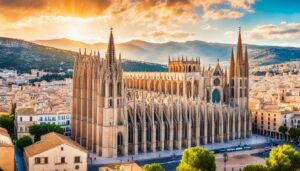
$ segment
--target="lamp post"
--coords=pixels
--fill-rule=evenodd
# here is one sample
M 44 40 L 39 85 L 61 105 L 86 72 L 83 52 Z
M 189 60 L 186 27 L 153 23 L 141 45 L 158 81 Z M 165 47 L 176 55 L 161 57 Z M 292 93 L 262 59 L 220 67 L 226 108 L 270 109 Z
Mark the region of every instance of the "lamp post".
M 224 171 L 226 171 L 226 163 L 228 160 L 228 154 L 226 152 L 223 154 L 224 162 Z

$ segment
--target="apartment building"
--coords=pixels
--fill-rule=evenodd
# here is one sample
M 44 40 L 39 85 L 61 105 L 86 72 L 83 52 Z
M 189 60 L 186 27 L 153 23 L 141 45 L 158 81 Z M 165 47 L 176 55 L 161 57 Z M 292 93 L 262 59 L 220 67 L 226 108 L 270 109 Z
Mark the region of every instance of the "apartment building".
M 29 127 L 34 124 L 53 124 L 58 125 L 62 128 L 64 129 L 64 135 L 69 136 L 71 136 L 71 113 L 50 111 L 45 112 L 39 111 L 35 111 L 34 108 L 20 108 L 16 110 L 15 129 L 18 138 L 19 138 L 25 135 L 30 135 L 29 131 Z

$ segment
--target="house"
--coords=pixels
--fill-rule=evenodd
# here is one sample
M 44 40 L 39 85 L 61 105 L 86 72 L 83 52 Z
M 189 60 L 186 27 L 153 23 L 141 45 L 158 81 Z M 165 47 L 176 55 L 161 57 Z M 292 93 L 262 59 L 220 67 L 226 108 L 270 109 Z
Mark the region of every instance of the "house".
M 6 129 L 0 127 L 0 168 L 5 171 L 14 171 L 15 167 L 14 156 L 14 146 L 10 137 Z
M 24 157 L 25 169 L 28 171 L 87 171 L 87 163 L 88 151 L 75 142 L 69 138 L 63 135 L 56 133 L 52 132 L 42 136 L 41 140 L 25 148 L 24 149 Z

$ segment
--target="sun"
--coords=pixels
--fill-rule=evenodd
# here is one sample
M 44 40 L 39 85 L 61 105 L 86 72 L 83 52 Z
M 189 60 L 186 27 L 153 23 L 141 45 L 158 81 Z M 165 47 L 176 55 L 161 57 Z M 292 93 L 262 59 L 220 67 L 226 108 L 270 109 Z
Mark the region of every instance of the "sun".
M 69 39 L 80 41 L 84 41 L 85 40 L 85 36 L 83 27 L 79 25 L 80 26 L 76 25 L 77 26 L 72 25 L 74 26 L 68 27 L 68 30 L 67 28 L 66 33 L 65 37 Z

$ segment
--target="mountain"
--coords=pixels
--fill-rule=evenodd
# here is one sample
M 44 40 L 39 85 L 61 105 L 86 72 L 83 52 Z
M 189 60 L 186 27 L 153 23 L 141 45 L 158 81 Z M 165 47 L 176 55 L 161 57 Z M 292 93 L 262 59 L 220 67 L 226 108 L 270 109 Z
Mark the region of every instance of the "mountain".
M 0 69 L 9 69 L 16 70 L 20 73 L 28 72 L 32 69 L 37 69 L 46 71 L 51 72 L 64 72 L 68 70 L 73 68 L 74 58 L 73 58 L 77 53 L 69 50 L 64 50 L 46 46 L 22 40 L 16 39 L 6 38 L 0 37 Z M 136 61 L 132 60 L 123 60 L 123 69 L 126 71 L 166 71 L 167 69 L 165 65 L 157 64 L 153 63 Z M 61 45 L 65 44 L 66 42 L 71 46 L 79 46 L 84 45 L 84 43 L 78 42 L 70 41 L 66 39 L 57 39 L 51 41 Z
M 122 52 L 122 56 L 127 59 L 150 62 L 161 63 L 166 64 L 169 56 L 174 57 L 182 56 L 195 57 L 201 57 L 201 61 L 206 65 L 216 63 L 216 58 L 219 58 L 221 62 L 228 63 L 231 48 L 236 46 L 231 44 L 217 43 L 213 43 L 196 40 L 195 41 L 179 42 L 153 43 L 140 40 L 132 40 L 132 41 L 121 43 L 116 45 L 117 52 Z M 264 65 L 283 62 L 288 61 L 298 60 L 300 57 L 300 48 L 292 47 L 268 46 L 251 45 L 247 45 L 251 64 L 254 65 Z M 79 48 L 83 49 L 86 48 L 88 52 L 91 50 L 96 51 L 100 50 L 101 53 L 104 54 L 106 50 L 106 43 L 101 43 L 89 44 L 71 40 L 67 39 L 54 39 L 50 40 L 40 40 L 34 41 L 35 43 L 52 47 L 74 51 L 78 51 Z

